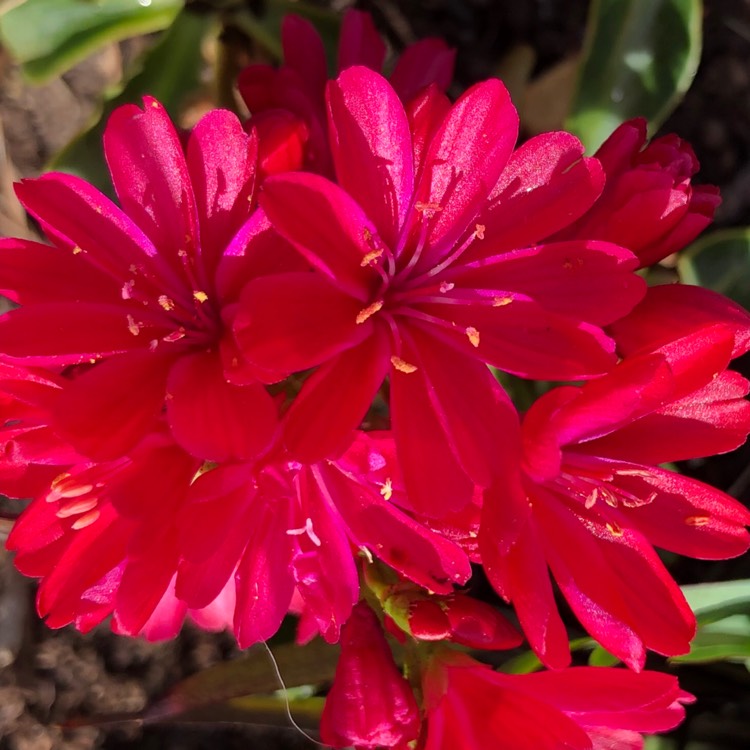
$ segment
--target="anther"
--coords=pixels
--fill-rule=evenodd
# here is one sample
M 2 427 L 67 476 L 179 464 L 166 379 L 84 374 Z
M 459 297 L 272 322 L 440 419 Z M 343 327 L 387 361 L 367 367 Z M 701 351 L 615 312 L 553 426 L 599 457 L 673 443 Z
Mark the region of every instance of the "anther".
M 690 526 L 699 527 L 707 525 L 710 521 L 710 517 L 703 515 L 692 515 L 694 516 L 689 516 L 684 519 L 684 523 Z
M 194 290 L 193 295 L 194 299 L 200 303 L 205 303 L 208 299 L 208 295 L 203 291 L 199 290 Z
M 171 311 L 175 309 L 175 305 L 174 301 L 165 295 L 160 295 L 158 300 L 159 305 L 166 311 Z
M 391 358 L 391 363 L 395 369 L 406 374 L 410 374 L 415 372 L 418 369 L 417 366 L 409 363 L 397 356 L 393 355 Z
M 360 262 L 360 266 L 364 268 L 372 264 L 373 262 L 378 260 L 383 254 L 383 249 L 376 249 L 366 254 Z
M 383 487 L 380 488 L 380 493 L 384 498 L 387 502 L 391 499 L 393 490 L 391 478 L 387 478 L 384 483 Z
M 478 240 L 483 240 L 485 236 L 485 229 L 486 229 L 485 225 L 479 224 L 475 224 L 475 230 L 474 235 Z
M 132 315 L 127 314 L 128 331 L 134 336 L 138 336 L 140 334 L 141 326 L 140 324 L 136 322 Z
M 494 297 L 492 301 L 492 307 L 500 307 L 508 305 L 513 302 L 513 298 L 509 296 L 502 297 Z
M 355 319 L 357 324 L 362 324 L 368 319 L 382 308 L 384 303 L 382 299 L 373 303 L 359 312 Z
M 480 333 L 476 328 L 472 327 L 467 327 L 465 332 L 471 344 L 476 348 L 480 345 Z

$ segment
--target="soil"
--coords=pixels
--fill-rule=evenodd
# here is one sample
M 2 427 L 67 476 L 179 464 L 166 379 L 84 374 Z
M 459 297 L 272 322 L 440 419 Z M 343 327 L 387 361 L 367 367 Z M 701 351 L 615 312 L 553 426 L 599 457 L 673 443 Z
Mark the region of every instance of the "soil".
M 314 747 L 294 730 L 240 725 L 157 725 L 144 728 L 135 723 L 69 727 L 70 721 L 141 711 L 181 679 L 205 667 L 238 656 L 238 650 L 228 634 L 207 634 L 188 626 L 176 641 L 158 644 L 113 636 L 105 625 L 84 636 L 69 628 L 51 632 L 34 615 L 34 584 L 15 573 L 9 554 L 0 554 L 0 750 L 131 750 L 135 748 L 174 750 L 253 748 L 273 750 Z M 535 76 L 549 70 L 580 49 L 588 5 L 587 0 L 432 0 L 389 2 L 364 2 L 395 49 L 426 35 L 441 35 L 458 48 L 458 82 L 461 87 L 501 70 L 509 52 L 522 44 L 534 51 L 530 66 Z M 750 224 L 750 0 L 705 0 L 704 53 L 697 77 L 687 96 L 662 129 L 690 140 L 702 164 L 701 181 L 720 185 L 725 200 L 715 222 L 720 227 Z M 0 148 L 0 228 L 0 235 L 18 235 L 31 232 L 8 187 L 13 178 L 40 174 L 49 158 L 91 119 L 103 90 L 120 79 L 123 68 L 145 42 L 138 39 L 125 45 L 107 47 L 62 77 L 40 88 L 26 85 L 16 65 L 0 50 Z M 675 737 L 675 750 L 725 750 L 750 747 L 750 673 L 739 664 L 679 670 L 683 685 L 700 699 Z M 686 470 L 731 492 L 750 505 L 750 447 L 729 455 L 691 464 Z M 673 569 L 680 583 L 750 577 L 750 556 L 717 564 L 680 560 Z M 750 361 L 740 366 L 750 376 Z

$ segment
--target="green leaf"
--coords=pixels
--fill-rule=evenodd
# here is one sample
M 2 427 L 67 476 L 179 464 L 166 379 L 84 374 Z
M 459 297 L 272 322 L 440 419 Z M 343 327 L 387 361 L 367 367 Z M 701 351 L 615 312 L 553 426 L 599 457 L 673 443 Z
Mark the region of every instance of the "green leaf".
M 129 37 L 164 29 L 171 24 L 183 4 L 180 0 L 26 0 L 22 4 L 14 6 L 0 16 L 0 37 L 14 58 L 23 64 L 23 70 L 30 80 L 40 83 L 71 67 L 102 45 Z
M 678 268 L 681 278 L 684 283 L 702 286 L 724 294 L 745 307 L 750 307 L 750 227 L 729 229 L 708 234 L 694 243 L 686 250 L 678 256 Z
M 566 126 L 579 136 L 588 149 L 595 150 L 622 121 L 637 116 L 647 117 L 651 132 L 655 131 L 679 102 L 693 80 L 700 59 L 702 31 L 702 0 L 594 0 L 591 6 L 584 49 L 584 58 L 579 71 L 578 84 Z
M 720 661 L 747 662 L 750 658 L 750 627 L 745 635 L 724 630 L 701 628 L 697 634 L 691 645 L 690 653 L 684 655 L 671 657 L 670 661 L 674 663 L 707 663 Z
M 264 646 L 258 645 L 248 650 L 243 658 L 213 666 L 189 677 L 176 685 L 165 698 L 150 707 L 143 716 L 145 721 L 158 721 L 188 712 L 192 714 L 210 706 L 257 694 L 271 694 L 282 688 L 275 668 Z M 339 652 L 338 646 L 329 645 L 319 638 L 303 647 L 292 644 L 286 644 L 273 648 L 273 654 L 285 687 L 290 688 L 306 685 L 316 685 L 333 679 Z M 263 703 L 262 710 L 268 710 L 268 703 Z M 251 705 L 245 702 L 245 708 Z
M 200 73 L 203 66 L 201 55 L 197 52 L 207 29 L 205 19 L 183 12 L 177 18 L 159 42 L 143 57 L 141 70 L 130 80 L 119 94 L 107 101 L 92 127 L 72 141 L 50 164 L 51 168 L 76 174 L 88 180 L 105 192 L 112 192 L 102 150 L 102 137 L 107 118 L 116 107 L 129 102 L 139 102 L 141 97 L 148 94 L 158 98 L 174 119 L 179 113 L 187 96 L 199 86 Z
M 608 667 L 614 666 L 620 663 L 620 659 L 615 656 L 598 644 L 590 654 L 588 662 L 589 666 Z

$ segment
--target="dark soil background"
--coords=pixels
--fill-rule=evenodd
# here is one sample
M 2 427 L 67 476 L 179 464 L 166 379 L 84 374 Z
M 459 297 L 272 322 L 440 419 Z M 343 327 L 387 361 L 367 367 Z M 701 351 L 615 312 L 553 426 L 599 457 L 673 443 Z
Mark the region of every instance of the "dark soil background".
M 294 730 L 232 725 L 165 725 L 142 728 L 134 724 L 62 728 L 72 719 L 141 711 L 182 678 L 212 664 L 239 656 L 230 636 L 206 634 L 188 626 L 177 641 L 157 645 L 114 636 L 104 626 L 83 637 L 71 629 L 50 632 L 34 615 L 34 584 L 17 576 L 8 554 L 0 550 L 0 750 L 132 750 L 136 748 L 173 750 L 226 749 L 291 750 L 314 747 Z M 585 0 L 412 0 L 405 2 L 363 2 L 395 49 L 421 36 L 441 35 L 458 48 L 458 83 L 463 86 L 507 68 L 508 53 L 526 44 L 523 58 L 535 76 L 548 71 L 580 49 L 588 4 Z M 705 0 L 704 54 L 696 80 L 685 99 L 662 129 L 692 141 L 702 165 L 700 181 L 720 185 L 725 201 L 717 216 L 717 227 L 750 225 L 750 0 Z M 47 161 L 87 122 L 103 89 L 115 82 L 145 41 L 138 40 L 107 48 L 61 78 L 36 89 L 25 84 L 15 64 L 0 51 L 0 234 L 17 236 L 30 231 L 9 187 L 14 178 L 39 174 Z M 682 684 L 700 699 L 676 734 L 676 748 L 691 750 L 750 749 L 750 674 L 741 664 L 679 669 Z M 750 502 L 750 447 L 733 454 L 691 464 L 686 470 L 731 492 L 745 502 Z M 716 563 L 679 561 L 672 570 L 681 583 L 750 577 L 750 558 Z M 750 362 L 740 366 L 750 376 Z

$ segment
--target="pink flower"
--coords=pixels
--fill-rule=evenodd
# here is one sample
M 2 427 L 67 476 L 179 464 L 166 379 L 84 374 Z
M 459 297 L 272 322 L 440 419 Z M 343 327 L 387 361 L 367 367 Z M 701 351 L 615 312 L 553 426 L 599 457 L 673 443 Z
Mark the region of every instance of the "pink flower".
M 415 739 L 419 733 L 420 719 L 417 704 L 411 688 L 395 665 L 387 642 L 376 616 L 366 603 L 361 602 L 355 606 L 349 620 L 342 630 L 341 652 L 333 685 L 327 697 L 321 718 L 320 731 L 322 741 L 333 747 L 377 748 L 397 746 Z
M 20 363 L 55 368 L 77 365 L 55 407 L 53 427 L 82 452 L 98 460 L 124 455 L 154 428 L 165 406 L 174 438 L 192 455 L 211 460 L 252 458 L 267 447 L 276 429 L 276 407 L 262 385 L 247 379 L 242 386 L 229 383 L 224 371 L 233 369 L 234 348 L 226 324 L 243 281 L 264 271 L 284 268 L 284 243 L 277 238 L 273 261 L 266 257 L 268 226 L 253 207 L 256 139 L 245 134 L 233 114 L 217 110 L 204 117 L 191 132 L 184 154 L 178 135 L 160 103 L 146 98 L 143 111 L 130 104 L 115 111 L 105 130 L 104 147 L 121 209 L 87 183 L 71 175 L 52 173 L 16 186 L 20 201 L 40 222 L 54 247 L 23 240 L 0 241 L 0 290 L 22 306 L 0 317 L 4 358 Z
M 662 136 L 647 143 L 646 122 L 641 119 L 634 119 L 619 126 L 595 154 L 606 172 L 606 186 L 600 198 L 582 218 L 559 235 L 559 239 L 581 238 L 606 240 L 626 247 L 637 255 L 642 266 L 648 266 L 685 247 L 712 222 L 715 211 L 721 201 L 717 187 L 691 184 L 691 178 L 698 172 L 699 165 L 691 146 L 675 135 Z
M 731 450 L 744 442 L 750 428 L 750 404 L 746 400 L 748 381 L 726 368 L 737 344 L 730 318 L 729 325 L 714 324 L 625 360 L 606 375 L 579 388 L 570 386 L 551 390 L 531 407 L 522 424 L 524 454 L 521 472 L 507 471 L 485 495 L 480 541 L 483 564 L 493 584 L 502 595 L 512 601 L 531 646 L 549 666 L 562 667 L 569 661 L 568 638 L 554 602 L 547 565 L 579 620 L 602 645 L 636 670 L 643 667 L 646 647 L 667 655 L 686 653 L 695 628 L 694 616 L 651 545 L 701 559 L 723 559 L 744 553 L 750 544 L 750 537 L 744 527 L 750 522 L 750 511 L 724 493 L 685 476 L 660 468 L 660 464 Z M 631 332 L 631 346 L 638 334 Z
M 314 621 L 323 638 L 335 643 L 359 596 L 357 550 L 366 558 L 376 557 L 415 583 L 436 592 L 449 594 L 454 584 L 465 583 L 471 572 L 468 558 L 458 546 L 423 527 L 396 505 L 402 493 L 389 437 L 359 434 L 348 452 L 336 460 L 304 465 L 279 457 L 258 465 L 224 465 L 203 474 L 191 485 L 187 503 L 177 516 L 182 559 L 177 578 L 177 596 L 196 610 L 213 601 L 228 579 L 235 576 L 237 595 L 234 629 L 241 648 L 273 636 L 290 607 L 295 589 L 299 592 L 308 626 Z
M 287 414 L 283 437 L 293 457 L 311 462 L 342 451 L 387 376 L 390 380 L 390 406 L 399 457 L 411 504 L 417 513 L 438 517 L 468 504 L 475 484 L 488 486 L 500 451 L 514 449 L 517 427 L 515 409 L 484 363 L 526 377 L 552 379 L 587 378 L 607 371 L 615 363 L 614 344 L 599 328 L 625 315 L 644 294 L 643 282 L 631 273 L 637 261 L 625 250 L 605 243 L 573 242 L 534 246 L 515 245 L 495 229 L 509 221 L 501 201 L 508 199 L 512 211 L 536 207 L 546 228 L 572 220 L 569 190 L 579 185 L 583 212 L 600 188 L 594 168 L 573 169 L 581 150 L 562 135 L 545 159 L 539 143 L 512 159 L 519 120 L 500 81 L 491 80 L 471 88 L 443 117 L 428 104 L 412 113 L 420 122 L 412 124 L 394 90 L 380 75 L 359 66 L 347 70 L 327 89 L 333 154 L 339 186 L 310 173 L 278 175 L 265 180 L 261 202 L 272 224 L 317 271 L 257 278 L 246 287 L 234 325 L 238 345 L 248 360 L 277 378 L 318 365 Z M 516 231 L 518 242 L 537 231 L 531 211 L 526 232 Z M 426 136 L 415 159 L 412 129 Z M 516 191 L 531 197 L 514 200 Z M 562 214 L 555 217 L 558 196 Z
M 597 668 L 576 668 L 523 675 L 508 675 L 496 672 L 463 654 L 439 652 L 429 662 L 423 678 L 426 724 L 425 750 L 484 750 L 489 747 L 499 750 L 595 750 L 633 750 L 643 747 L 642 732 L 651 733 L 672 729 L 684 718 L 683 704 L 693 697 L 680 690 L 674 677 L 656 672 L 633 673 L 623 669 Z
M 141 633 L 153 638 L 174 637 L 189 608 L 175 599 L 173 591 L 179 556 L 174 518 L 199 464 L 164 435 L 152 435 L 127 457 L 100 464 L 76 464 L 63 471 L 17 520 L 7 542 L 8 549 L 15 551 L 15 564 L 24 575 L 41 578 L 37 599 L 37 610 L 51 628 L 72 623 L 85 632 L 113 613 L 113 630 L 130 635 Z M 219 592 L 206 611 L 195 615 L 214 630 L 227 625 L 227 601 L 233 592 Z
M 263 65 L 250 65 L 238 77 L 239 90 L 252 115 L 248 125 L 257 128 L 260 136 L 260 169 L 265 175 L 302 167 L 325 175 L 331 172 L 331 162 L 325 112 L 325 87 L 328 77 L 326 57 L 323 42 L 312 24 L 299 16 L 289 14 L 284 17 L 282 24 L 282 43 L 285 64 L 278 69 Z M 391 83 L 403 101 L 408 102 L 425 87 L 434 83 L 442 90 L 447 89 L 452 79 L 455 54 L 440 38 L 428 38 L 409 46 L 400 57 L 391 76 Z M 350 8 L 343 17 L 338 58 L 338 72 L 358 64 L 379 72 L 382 68 L 387 50 L 375 27 L 369 14 Z

